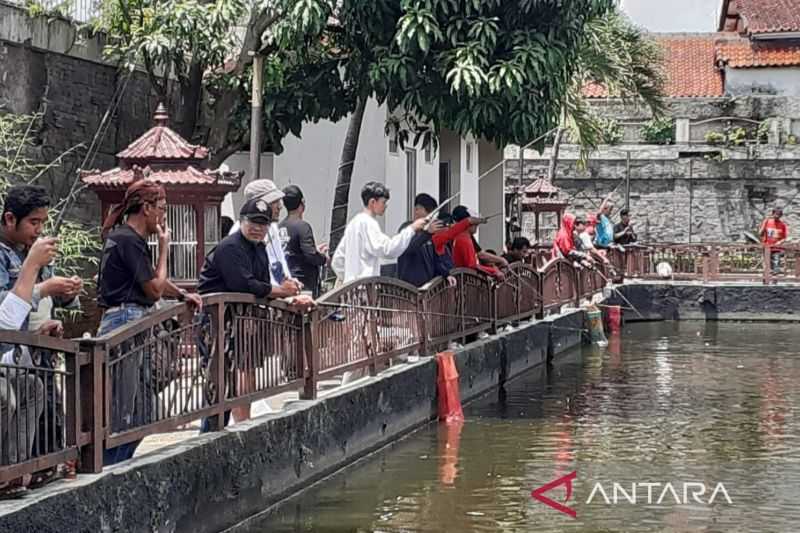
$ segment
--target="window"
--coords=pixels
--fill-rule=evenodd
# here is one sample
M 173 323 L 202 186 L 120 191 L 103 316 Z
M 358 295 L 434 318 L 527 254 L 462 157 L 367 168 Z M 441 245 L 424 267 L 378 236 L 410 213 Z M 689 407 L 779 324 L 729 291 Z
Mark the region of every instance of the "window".
M 430 142 L 425 146 L 424 153 L 424 159 L 425 163 L 429 164 L 432 163 L 433 156 L 432 147 L 432 142 Z
M 388 149 L 390 154 L 398 155 L 398 144 L 396 136 L 392 135 L 390 135 L 388 143 L 389 141 Z
M 407 202 L 409 218 L 413 218 L 414 204 L 416 193 L 417 172 L 416 169 L 416 151 L 412 149 L 405 150 L 406 156 L 407 191 Z
M 469 141 L 466 145 L 465 153 L 466 157 L 466 172 L 472 173 L 473 162 L 472 161 L 472 152 L 473 150 L 472 145 Z

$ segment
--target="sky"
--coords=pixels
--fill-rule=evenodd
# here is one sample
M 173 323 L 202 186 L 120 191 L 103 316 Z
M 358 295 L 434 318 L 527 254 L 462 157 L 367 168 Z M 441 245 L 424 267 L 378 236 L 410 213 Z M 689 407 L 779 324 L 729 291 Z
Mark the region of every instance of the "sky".
M 722 0 L 622 0 L 622 7 L 635 23 L 650 31 L 657 32 L 715 32 Z

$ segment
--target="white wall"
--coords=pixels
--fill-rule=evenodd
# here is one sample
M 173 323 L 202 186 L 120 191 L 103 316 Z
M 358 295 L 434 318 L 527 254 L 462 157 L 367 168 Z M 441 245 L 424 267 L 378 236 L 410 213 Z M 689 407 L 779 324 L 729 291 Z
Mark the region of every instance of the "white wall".
M 735 96 L 757 93 L 785 96 L 800 96 L 800 68 L 794 67 L 779 68 L 771 67 L 767 68 L 733 69 L 725 68 L 725 92 Z
M 238 214 L 243 202 L 243 191 L 246 185 L 252 180 L 250 172 L 249 152 L 237 152 L 225 160 L 224 164 L 232 171 L 244 171 L 240 188 L 238 192 L 226 195 L 222 205 L 221 215 L 231 217 L 234 221 L 238 219 Z M 261 158 L 260 172 L 263 179 L 273 179 L 273 155 L 270 153 L 264 153 Z
M 479 161 L 479 175 L 486 173 L 493 167 L 498 166 L 479 180 L 479 210 L 485 217 L 501 213 L 501 215 L 493 218 L 481 228 L 480 237 L 480 243 L 482 247 L 492 249 L 500 253 L 505 243 L 505 216 L 503 160 L 503 150 L 499 149 L 492 143 L 483 140 L 478 143 Z
M 440 162 L 449 162 L 450 166 L 451 194 L 454 194 L 460 191 L 461 181 L 461 139 L 457 134 L 449 130 L 440 130 L 438 157 Z M 445 209 L 450 212 L 455 206 L 460 204 L 460 196 L 455 198 Z M 440 203 L 448 198 L 439 198 Z
M 284 152 L 274 158 L 274 178 L 279 188 L 290 184 L 296 184 L 303 190 L 307 206 L 305 217 L 313 227 L 317 242 L 327 242 L 329 233 L 330 216 L 342 149 L 349 121 L 349 116 L 336 123 L 325 121 L 304 124 L 300 138 L 289 136 L 284 141 Z M 386 112 L 384 106 L 378 106 L 376 101 L 370 99 L 365 110 L 351 183 L 348 214 L 350 219 L 361 210 L 360 190 L 366 182 L 372 180 L 385 183 L 385 162 L 386 144 L 384 132 Z
M 386 184 L 390 188 L 391 198 L 385 218 L 385 228 L 388 234 L 394 234 L 404 222 L 410 220 L 413 200 L 410 196 L 408 182 L 407 165 L 410 151 L 415 152 L 416 170 L 416 179 L 411 197 L 421 193 L 427 193 L 438 199 L 438 167 L 439 157 L 437 151 L 432 151 L 430 163 L 425 161 L 425 151 L 422 146 L 422 142 L 416 145 L 407 145 L 402 149 L 398 147 L 396 154 L 389 152 L 387 138 L 386 163 Z
M 460 203 L 473 209 L 479 209 L 479 185 L 477 180 L 478 176 L 479 160 L 478 147 L 473 137 L 469 136 L 461 139 L 460 170 Z M 467 154 L 469 146 L 471 146 L 471 153 Z M 468 165 L 467 159 L 469 155 L 471 161 Z

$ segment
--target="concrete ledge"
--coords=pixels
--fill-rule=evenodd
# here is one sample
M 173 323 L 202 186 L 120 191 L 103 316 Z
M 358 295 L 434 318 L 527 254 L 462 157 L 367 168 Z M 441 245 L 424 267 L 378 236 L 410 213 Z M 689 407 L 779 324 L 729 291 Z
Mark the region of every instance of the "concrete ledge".
M 77 481 L 58 481 L 19 500 L 0 503 L 0 531 L 70 532 L 74 531 L 177 532 L 212 532 L 227 528 L 435 418 L 436 414 L 436 361 L 430 356 L 412 364 L 394 367 L 373 378 L 366 378 L 314 401 L 294 402 L 281 411 L 217 433 L 204 435 L 107 469 L 100 475 L 81 475 Z M 510 378 L 580 344 L 584 315 L 578 309 L 475 342 L 456 352 L 462 400 L 473 399 L 505 383 Z
M 800 321 L 800 285 L 774 285 L 731 283 L 720 283 L 710 284 L 670 282 L 630 282 L 618 288 L 635 308 L 648 320 L 741 320 L 764 321 Z M 641 320 L 637 313 L 631 310 L 625 310 L 624 316 L 627 321 Z M 617 294 L 612 294 L 608 302 L 613 305 L 627 305 Z

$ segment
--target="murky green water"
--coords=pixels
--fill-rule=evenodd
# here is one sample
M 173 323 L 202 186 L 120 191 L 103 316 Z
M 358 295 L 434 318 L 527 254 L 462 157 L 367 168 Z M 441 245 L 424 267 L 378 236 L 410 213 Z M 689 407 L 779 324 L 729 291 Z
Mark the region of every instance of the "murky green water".
M 242 532 L 313 531 L 716 531 L 800 531 L 800 392 L 800 325 L 683 323 L 633 324 L 605 350 L 588 349 L 565 356 L 549 372 L 539 368 L 514 381 L 499 399 L 496 393 L 465 408 L 466 421 L 460 426 L 432 425 L 327 480 L 241 527 Z M 577 515 L 575 519 L 531 498 L 532 489 L 575 471 L 572 498 L 566 503 Z M 562 484 L 544 495 L 563 503 L 567 492 Z M 614 503 L 614 482 L 623 490 Z M 720 482 L 731 503 L 718 490 Z M 716 488 L 714 503 L 708 501 Z

